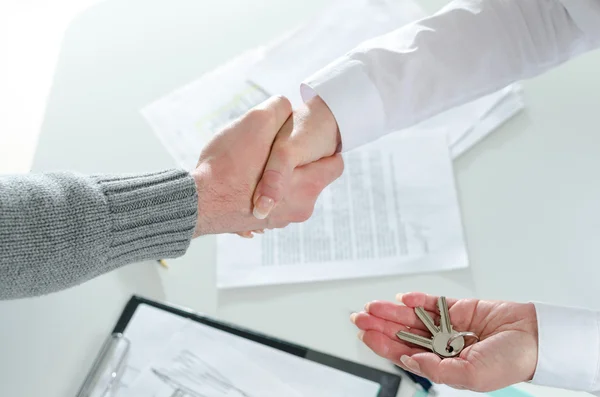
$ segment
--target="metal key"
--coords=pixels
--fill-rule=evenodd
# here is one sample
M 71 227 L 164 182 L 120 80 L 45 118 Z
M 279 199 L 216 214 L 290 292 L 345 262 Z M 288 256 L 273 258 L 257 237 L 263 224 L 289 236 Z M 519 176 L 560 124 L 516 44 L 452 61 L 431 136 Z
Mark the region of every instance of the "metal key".
M 438 309 L 440 313 L 440 324 L 441 332 L 450 334 L 452 331 L 452 326 L 450 320 L 449 310 L 445 296 L 441 296 L 438 300 Z
M 440 355 L 443 353 L 451 354 L 450 357 L 460 354 L 465 345 L 464 337 L 457 337 L 453 338 L 457 333 L 453 331 L 450 319 L 449 310 L 446 298 L 442 295 L 438 300 L 438 309 L 440 313 L 440 331 L 443 337 L 439 336 L 433 345 L 434 351 Z
M 465 342 L 464 336 L 477 336 L 471 332 L 458 333 L 454 331 L 451 324 L 447 302 L 445 297 L 440 297 L 438 301 L 438 308 L 440 312 L 440 327 L 436 326 L 434 321 L 422 307 L 415 308 L 415 313 L 432 335 L 432 337 L 428 338 L 403 331 L 397 332 L 397 337 L 402 340 L 422 347 L 430 350 L 437 354 L 442 358 L 455 357 L 463 350 Z

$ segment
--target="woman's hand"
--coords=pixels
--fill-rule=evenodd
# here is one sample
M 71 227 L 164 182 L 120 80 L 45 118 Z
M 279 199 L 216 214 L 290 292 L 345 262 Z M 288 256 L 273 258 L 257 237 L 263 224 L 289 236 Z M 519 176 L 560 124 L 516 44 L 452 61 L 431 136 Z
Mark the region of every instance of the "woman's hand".
M 522 304 L 509 302 L 468 299 L 457 300 L 448 298 L 450 317 L 454 329 L 458 331 L 472 331 L 480 337 L 480 341 L 464 348 L 459 357 L 442 359 L 430 351 L 403 341 L 396 337 L 396 333 L 402 330 L 425 336 L 431 336 L 414 312 L 414 307 L 422 306 L 439 323 L 439 315 L 437 309 L 437 297 L 420 293 L 410 293 L 397 296 L 402 305 L 381 301 L 372 302 L 366 305 L 365 312 L 352 314 L 351 319 L 361 331 L 358 337 L 375 353 L 416 374 L 429 378 L 432 382 L 446 384 L 453 387 L 481 392 L 496 390 L 516 383 L 531 380 L 536 369 L 538 348 L 536 311 L 533 304 Z

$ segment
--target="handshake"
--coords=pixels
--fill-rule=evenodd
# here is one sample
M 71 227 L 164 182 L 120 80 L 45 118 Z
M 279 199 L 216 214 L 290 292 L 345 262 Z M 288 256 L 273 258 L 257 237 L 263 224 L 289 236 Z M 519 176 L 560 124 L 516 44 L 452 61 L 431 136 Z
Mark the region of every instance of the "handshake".
M 218 133 L 202 151 L 196 168 L 192 173 L 197 186 L 198 198 L 198 218 L 194 236 L 225 233 L 236 233 L 244 237 L 252 238 L 253 232 L 262 233 L 264 229 L 281 228 L 293 222 L 302 222 L 310 218 L 316 201 L 322 190 L 339 177 L 343 171 L 343 161 L 341 155 L 337 154 L 341 140 L 335 118 L 325 103 L 317 96 L 294 112 L 289 101 L 282 97 L 273 97 L 256 107 Z

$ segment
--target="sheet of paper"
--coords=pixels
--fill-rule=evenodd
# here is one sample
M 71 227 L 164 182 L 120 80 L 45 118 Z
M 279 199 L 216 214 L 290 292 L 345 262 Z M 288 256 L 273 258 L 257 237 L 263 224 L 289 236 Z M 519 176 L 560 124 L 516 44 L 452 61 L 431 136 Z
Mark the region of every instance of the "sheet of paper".
M 318 363 L 311 362 L 299 357 L 287 354 L 281 351 L 261 344 L 249 343 L 241 338 L 228 338 L 232 346 L 251 357 L 254 362 L 267 369 L 285 383 L 291 386 L 303 396 L 310 397 L 376 397 L 380 389 L 379 384 Z
M 327 7 L 314 18 L 278 44 L 268 48 L 263 59 L 258 62 L 248 71 L 248 79 L 270 92 L 284 95 L 289 98 L 294 106 L 302 104 L 299 92 L 300 83 L 309 76 L 352 49 L 364 41 L 397 29 L 410 22 L 423 18 L 426 14 L 416 1 L 380 0 L 336 0 Z
M 389 136 L 345 155 L 345 171 L 342 177 L 324 190 L 317 202 L 314 213 L 309 221 L 278 230 L 273 230 L 249 240 L 233 235 L 218 235 L 217 274 L 217 286 L 221 288 L 353 278 L 460 268 L 468 265 L 450 156 L 445 136 L 438 134 L 422 137 Z
M 495 130 L 507 121 L 519 113 L 526 107 L 521 94 L 521 87 L 517 85 L 510 87 L 511 89 L 508 95 L 503 98 L 478 121 L 457 140 L 451 147 L 452 157 L 456 158 L 466 152 L 487 136 L 490 132 Z
M 216 70 L 162 98 L 148 105 L 142 110 L 142 114 L 168 151 L 178 164 L 186 169 L 193 169 L 197 163 L 201 149 L 221 128 L 245 113 L 251 108 L 272 96 L 261 88 L 247 81 L 245 77 L 249 68 L 263 56 L 264 50 L 256 49 L 242 54 Z
M 461 153 L 475 144 L 498 127 L 497 123 L 482 122 L 489 117 L 502 123 L 515 114 L 501 111 L 501 105 L 507 105 L 518 110 L 523 108 L 520 85 L 515 84 L 471 102 L 448 110 L 413 127 L 405 130 L 400 133 L 420 135 L 429 130 L 434 130 L 438 133 L 445 133 L 448 137 L 448 142 L 453 151 Z M 478 139 L 466 139 L 470 134 L 478 135 Z M 446 127 L 440 132 L 441 125 Z M 455 150 L 456 145 L 460 148 Z
M 251 373 L 263 380 L 269 379 L 269 390 L 267 394 L 252 392 L 250 396 L 266 396 L 277 390 L 286 389 L 283 395 L 309 397 L 375 397 L 380 389 L 378 384 L 335 369 L 294 356 L 273 348 L 203 325 L 146 305 L 140 305 L 124 334 L 131 342 L 131 350 L 122 385 L 116 397 L 154 396 L 159 397 L 164 395 L 170 397 L 174 390 L 174 381 L 185 388 L 198 390 L 196 379 L 208 379 L 204 386 L 238 385 L 238 389 L 253 388 L 247 375 Z M 229 394 L 205 394 L 212 396 L 238 396 L 236 388 L 228 387 Z M 234 370 L 243 372 L 247 369 L 246 374 L 228 376 L 224 374 Z M 215 353 L 219 355 L 215 360 L 209 360 Z M 243 370 L 237 367 L 244 366 Z
M 408 129 L 398 132 L 406 136 L 421 136 L 441 134 L 448 137 L 452 158 L 456 159 L 466 152 L 507 121 L 523 110 L 525 106 L 522 96 L 522 90 L 520 84 L 515 84 L 475 101 L 450 110 Z
M 129 397 L 170 397 L 178 390 L 182 391 L 181 396 L 242 397 L 274 397 L 285 396 L 298 397 L 302 395 L 281 381 L 275 376 L 229 345 L 221 336 L 206 332 L 208 327 L 188 322 L 184 328 L 173 336 L 160 355 L 141 374 L 129 392 Z
M 128 397 L 130 389 L 149 362 L 162 352 L 165 342 L 169 340 L 173 335 L 184 327 L 188 320 L 182 317 L 144 305 L 140 305 L 136 311 L 123 335 L 131 342 L 129 354 L 126 367 L 120 382 L 118 392 L 115 397 Z

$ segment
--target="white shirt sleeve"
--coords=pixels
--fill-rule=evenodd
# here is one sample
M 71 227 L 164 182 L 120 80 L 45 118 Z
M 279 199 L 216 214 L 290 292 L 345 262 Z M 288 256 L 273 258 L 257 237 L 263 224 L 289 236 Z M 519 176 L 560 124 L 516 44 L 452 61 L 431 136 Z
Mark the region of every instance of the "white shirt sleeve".
M 336 118 L 342 137 L 343 150 L 347 151 L 392 132 L 411 126 L 436 114 L 502 88 L 513 82 L 537 75 L 578 55 L 600 45 L 600 0 L 456 0 L 432 16 L 407 25 L 386 35 L 367 41 L 307 79 L 302 85 L 301 93 L 305 101 L 318 94 L 327 104 Z
M 538 326 L 538 362 L 532 383 L 541 385 L 581 391 L 595 392 L 600 396 L 600 312 L 584 309 L 571 308 L 535 303 Z

